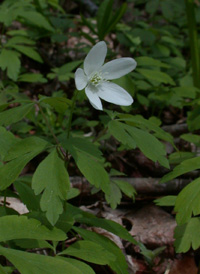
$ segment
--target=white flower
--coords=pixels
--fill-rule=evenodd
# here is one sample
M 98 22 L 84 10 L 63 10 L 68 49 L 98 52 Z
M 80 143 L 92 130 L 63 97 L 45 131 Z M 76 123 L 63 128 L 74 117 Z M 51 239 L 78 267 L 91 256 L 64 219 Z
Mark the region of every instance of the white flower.
M 119 105 L 123 106 L 127 106 L 133 104 L 133 100 L 127 91 L 118 85 L 107 80 L 111 80 L 119 78 L 127 74 L 133 70 L 137 65 L 136 61 L 132 58 L 120 58 L 109 62 L 105 64 L 104 63 L 105 58 L 107 53 L 107 47 L 105 42 L 101 41 L 96 44 L 89 52 L 84 61 L 84 69 L 78 68 L 75 73 L 75 82 L 77 90 L 81 90 L 85 88 L 85 92 L 89 100 L 93 107 L 99 110 L 102 110 L 102 104 L 100 98 L 108 102 Z

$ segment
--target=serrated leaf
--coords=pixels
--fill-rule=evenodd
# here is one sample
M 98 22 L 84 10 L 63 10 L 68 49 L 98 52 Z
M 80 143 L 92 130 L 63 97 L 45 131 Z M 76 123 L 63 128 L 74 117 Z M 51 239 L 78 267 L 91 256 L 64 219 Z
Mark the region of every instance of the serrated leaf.
M 52 32 L 54 31 L 54 29 L 50 24 L 46 18 L 40 13 L 35 11 L 31 11 L 26 10 L 19 13 L 19 16 L 26 20 L 26 22 L 29 22 L 34 25 L 45 29 Z
M 157 198 L 159 199 L 154 200 L 154 203 L 159 206 L 174 206 L 176 201 L 177 196 L 173 195 L 169 195 L 161 198 Z
M 177 212 L 176 216 L 176 220 L 178 224 L 181 224 L 186 223 L 191 217 L 193 213 L 194 216 L 200 214 L 200 202 L 199 204 L 200 196 L 200 178 L 197 178 L 188 185 L 181 191 L 177 197 L 175 205 L 175 212 Z
M 200 236 L 199 238 L 200 232 L 200 218 L 194 217 L 196 218 L 192 218 L 188 221 L 189 222 L 182 225 L 177 226 L 175 229 L 175 236 L 174 234 L 175 240 L 174 244 L 177 253 L 187 252 L 191 247 L 195 250 L 200 247 Z
M 20 140 L 9 149 L 6 155 L 5 160 L 5 161 L 9 161 L 26 154 L 35 151 L 43 151 L 49 145 L 51 145 L 48 142 L 41 138 L 33 136 Z
M 31 239 L 46 240 L 50 240 L 61 241 L 66 239 L 66 235 L 63 231 L 56 228 L 54 228 L 51 230 L 47 229 L 44 225 L 43 227 L 40 222 L 34 219 L 29 219 L 25 216 L 21 216 L 11 215 L 13 216 L 8 216 L 0 217 L 0 241 L 3 242 L 15 239 Z
M 167 168 L 169 168 L 169 164 L 167 159 L 165 158 L 166 152 L 162 143 L 161 143 L 151 134 L 145 131 L 138 129 L 135 127 L 124 124 L 114 120 L 109 123 L 108 127 L 110 128 L 111 126 L 111 134 L 112 132 L 112 127 L 114 124 L 116 128 L 117 126 L 121 132 L 123 132 L 124 136 L 125 136 L 129 137 L 125 139 L 120 138 L 120 140 L 123 144 L 127 144 L 127 140 L 130 142 L 129 140 L 133 139 L 133 142 L 135 142 L 140 150 L 144 153 L 144 155 L 150 159 L 155 162 L 157 161 L 162 165 Z M 116 133 L 114 136 L 117 138 Z M 120 136 L 121 138 L 121 133 Z
M 21 172 L 28 162 L 41 152 L 41 150 L 35 150 L 37 151 L 30 152 L 15 159 L 2 166 L 0 166 L 0 172 L 1 176 L 0 185 L 0 190 L 4 190 L 14 182 L 20 174 Z
M 59 259 L 61 259 L 67 262 L 68 262 L 76 267 L 80 270 L 82 274 L 95 274 L 95 273 L 91 267 L 85 263 L 79 260 L 74 259 L 70 258 L 62 257 L 60 255 Z M 71 274 L 73 274 L 72 272 Z
M 75 153 L 73 151 L 72 155 L 75 160 L 78 167 L 81 172 L 89 182 L 97 188 L 101 188 L 105 193 L 109 194 L 110 192 L 110 182 L 108 174 L 101 163 L 98 162 L 96 158 L 91 157 L 85 153 L 84 153 L 80 151 L 76 150 Z
M 111 181 L 110 183 L 111 191 L 110 189 L 110 194 L 106 194 L 105 196 L 106 200 L 110 205 L 112 209 L 115 209 L 116 208 L 118 204 L 120 204 L 122 196 L 121 192 L 119 187 Z
M 20 140 L 16 138 L 12 133 L 8 131 L 3 127 L 0 126 L 0 155 L 2 159 L 3 160 L 6 155 L 8 150 L 15 144 Z
M 125 195 L 133 199 L 134 199 L 136 193 L 137 193 L 133 186 L 128 182 L 123 180 L 118 180 L 114 179 L 116 180 L 112 180 L 120 189 Z
M 36 196 L 34 193 L 33 189 L 31 188 L 29 184 L 24 181 L 23 182 L 24 178 L 19 178 L 14 184 L 14 186 L 16 190 L 19 195 L 19 196 L 22 201 L 27 207 L 29 211 L 40 211 L 40 196 Z
M 71 101 L 69 99 L 62 97 L 46 97 L 41 99 L 42 101 L 43 102 L 50 105 L 51 106 L 59 113 L 64 114 L 71 104 Z
M 4 125 L 7 126 L 17 122 L 21 120 L 33 109 L 34 105 L 33 103 L 29 103 L 24 105 L 23 105 L 3 111 L 4 112 L 0 112 L 0 125 Z
M 111 253 L 115 256 L 115 260 L 109 262 L 109 266 L 110 266 L 112 270 L 118 274 L 128 274 L 128 266 L 125 258 L 122 252 L 117 245 L 108 238 L 104 236 L 88 230 L 76 227 L 74 227 L 74 229 L 84 240 L 91 241 L 100 245 L 105 249 Z
M 33 176 L 32 185 L 36 195 L 42 192 L 42 197 L 40 202 L 42 210 L 46 212 L 47 218 L 52 225 L 56 223 L 60 215 L 63 211 L 63 203 L 67 198 L 67 192 L 70 187 L 69 176 L 67 171 L 65 167 L 64 161 L 60 158 L 55 148 L 39 165 L 36 170 Z
M 115 260 L 115 256 L 111 253 L 105 249 L 100 245 L 91 241 L 83 240 L 79 241 L 77 241 L 77 242 L 71 245 L 65 250 L 58 254 L 61 255 L 69 255 L 80 258 L 83 260 L 93 263 L 103 265 L 110 264 L 108 263 Z
M 43 77 L 43 75 L 39 73 L 24 73 L 26 74 L 21 74 L 18 79 L 18 82 L 23 82 L 38 83 L 36 82 L 42 83 L 46 83 L 47 81 L 47 79 Z
M 169 181 L 181 175 L 186 173 L 200 168 L 200 157 L 195 157 L 195 158 L 184 160 L 182 163 L 175 167 L 173 171 L 165 175 L 164 175 L 160 181 L 160 183 L 164 183 Z
M 2 49 L 1 53 L 0 54 L 0 68 L 3 70 L 7 69 L 7 73 L 8 77 L 14 81 L 16 81 L 17 80 L 21 65 L 21 63 L 19 57 L 19 53 L 18 53 L 15 51 L 6 49 Z
M 0 247 L 0 254 L 5 257 L 19 270 L 21 274 L 36 274 L 34 273 L 41 274 L 53 274 L 57 273 L 62 274 L 70 273 L 77 274 L 82 274 L 84 273 L 78 269 L 80 268 L 78 268 L 66 261 L 62 260 L 57 257 L 53 257 L 35 254 L 17 250 L 5 248 L 1 246 Z
M 149 66 L 162 67 L 167 68 L 171 67 L 169 65 L 164 63 L 159 60 L 146 56 L 143 56 L 135 58 L 136 61 L 138 66 Z
M 31 47 L 20 45 L 12 45 L 12 47 L 21 53 L 38 62 L 43 63 L 43 61 L 41 57 L 35 49 Z
M 161 84 L 161 83 L 175 85 L 175 83 L 173 79 L 167 74 L 163 72 L 155 70 L 142 69 L 138 69 L 136 70 L 149 80 L 151 81 L 155 81 Z

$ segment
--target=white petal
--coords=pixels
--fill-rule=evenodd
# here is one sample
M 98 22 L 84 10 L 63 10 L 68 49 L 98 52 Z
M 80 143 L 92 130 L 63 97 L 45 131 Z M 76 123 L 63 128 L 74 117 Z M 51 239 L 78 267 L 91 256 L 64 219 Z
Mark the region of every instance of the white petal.
M 108 102 L 119 105 L 123 106 L 127 106 L 132 104 L 133 103 L 133 99 L 128 92 L 118 85 L 110 82 L 103 82 L 100 86 L 99 90 L 98 91 L 98 96 L 102 99 Z
M 88 76 L 92 73 L 98 71 L 99 68 L 103 65 L 107 52 L 107 47 L 105 42 L 104 41 L 100 41 L 102 42 L 99 42 L 94 46 L 92 48 L 89 52 L 84 61 L 84 70 L 87 76 L 88 74 Z
M 75 73 L 75 84 L 77 89 L 80 90 L 84 89 L 86 87 L 87 83 L 88 79 L 87 81 L 87 77 L 84 72 L 83 69 L 79 68 L 78 68 Z
M 101 101 L 98 96 L 97 93 L 98 95 L 98 89 L 92 85 L 88 85 L 85 90 L 85 92 L 90 102 L 94 108 L 99 110 L 103 110 Z
M 103 66 L 101 69 L 102 72 L 104 76 L 104 79 L 110 80 L 119 78 L 127 74 L 133 70 L 136 66 L 137 65 L 136 61 L 132 58 L 118 58 L 120 59 L 116 59 L 105 64 Z

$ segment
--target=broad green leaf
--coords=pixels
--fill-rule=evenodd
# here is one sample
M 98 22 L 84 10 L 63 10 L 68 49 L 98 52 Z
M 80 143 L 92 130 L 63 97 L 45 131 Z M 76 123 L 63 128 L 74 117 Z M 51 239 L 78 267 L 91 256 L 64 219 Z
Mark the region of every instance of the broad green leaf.
M 25 181 L 24 176 L 19 178 L 15 181 L 14 186 L 16 190 L 19 195 L 19 196 L 22 201 L 27 207 L 29 211 L 40 211 L 40 196 L 36 196 L 34 193 L 33 188 L 32 190 L 31 186 Z
M 112 135 L 119 141 L 123 144 L 126 145 L 128 145 L 130 148 L 135 149 L 137 145 L 135 141 L 124 129 L 123 124 L 122 124 L 118 122 L 113 120 L 114 121 L 109 122 L 108 127 L 109 130 Z
M 200 178 L 197 178 L 188 185 L 181 191 L 177 197 L 175 205 L 175 212 L 177 212 L 176 219 L 177 223 L 180 224 L 186 223 L 191 217 L 193 213 L 194 216 L 200 214 L 200 202 L 199 204 L 200 196 Z
M 136 57 L 135 59 L 137 63 L 138 66 L 149 66 L 162 67 L 167 68 L 171 67 L 169 65 L 164 63 L 159 60 L 146 56 L 142 56 L 140 57 Z
M 151 81 L 155 81 L 161 84 L 161 83 L 175 85 L 175 83 L 173 79 L 167 74 L 163 72 L 155 70 L 142 69 L 138 69 L 136 70 L 149 80 Z
M 67 171 L 65 165 L 64 161 L 60 158 L 55 148 L 39 165 L 36 170 L 33 176 L 32 185 L 36 195 L 42 192 L 42 197 L 40 202 L 42 210 L 46 212 L 47 218 L 52 225 L 56 223 L 60 215 L 63 211 L 63 201 L 67 199 L 67 193 L 70 187 L 69 176 Z
M 200 169 L 200 157 L 196 157 L 194 158 L 185 160 L 179 165 L 175 167 L 173 171 L 163 176 L 161 180 L 160 179 L 160 183 L 164 183 L 169 181 L 181 175 L 194 170 L 199 169 Z
M 102 153 L 95 144 L 91 142 L 88 138 L 72 137 L 66 138 L 66 135 L 64 135 L 61 141 L 63 145 L 66 149 L 70 151 L 70 148 L 73 147 L 78 150 L 87 154 L 93 157 L 98 159 L 102 159 Z
M 76 150 L 74 154 L 73 152 L 72 155 L 78 167 L 81 172 L 89 182 L 97 188 L 101 188 L 106 194 L 110 194 L 110 182 L 108 174 L 101 163 L 98 162 L 96 158 L 91 157 L 85 153 L 84 153 L 80 151 Z
M 66 235 L 63 231 L 56 228 L 54 228 L 51 230 L 47 229 L 44 225 L 43 227 L 40 222 L 34 219 L 28 219 L 27 217 L 23 216 L 19 216 L 11 215 L 13 216 L 8 216 L 0 217 L 0 241 L 4 241 L 3 242 L 15 239 L 30 239 L 47 240 L 62 241 L 66 239 Z
M 31 160 L 42 151 L 40 150 L 35 150 L 37 151 L 30 152 L 24 155 L 18 157 L 13 160 L 2 166 L 0 166 L 0 172 L 1 176 L 0 185 L 0 190 L 3 190 L 10 186 L 17 178 L 19 176 L 23 169 L 26 165 Z
M 196 218 L 190 218 L 188 222 L 182 225 L 178 225 L 175 229 L 175 235 L 174 233 L 175 240 L 174 244 L 177 253 L 187 252 L 191 247 L 195 250 L 200 247 L 200 236 L 199 238 L 200 232 L 200 218 L 194 217 Z
M 117 223 L 113 221 L 95 217 L 94 215 L 87 212 L 85 212 L 80 209 L 69 204 L 67 204 L 67 209 L 74 217 L 76 221 L 82 223 L 86 224 L 90 226 L 100 227 L 104 229 L 109 231 L 114 234 L 117 235 L 123 239 L 128 241 L 134 244 L 138 244 L 137 242 L 124 227 Z
M 116 180 L 112 180 L 120 189 L 125 195 L 133 199 L 134 199 L 136 193 L 137 193 L 133 186 L 128 182 L 123 180 L 118 179 L 120 180 L 114 179 Z
M 51 106 L 59 113 L 64 114 L 71 104 L 71 101 L 69 99 L 62 97 L 45 97 L 47 98 L 42 98 L 41 101 L 45 103 L 50 105 Z
M 189 133 L 187 134 L 183 134 L 179 137 L 182 137 L 180 138 L 191 143 L 193 143 L 198 146 L 200 146 L 200 136 L 196 134 L 193 134 Z
M 95 274 L 94 270 L 88 265 L 85 263 L 79 260 L 74 259 L 70 258 L 63 257 L 59 256 L 59 259 L 61 259 L 73 265 L 81 271 L 83 271 L 80 273 L 85 274 Z
M 103 39 L 105 34 L 108 27 L 108 23 L 112 15 L 112 12 L 113 0 L 104 0 L 101 4 L 98 10 L 97 17 L 97 23 L 98 35 L 101 41 L 102 38 Z
M 7 272 L 6 269 L 6 267 L 3 267 L 1 264 L 0 266 L 0 272 L 1 274 L 5 274 L 12 273 L 13 272 L 13 268 L 11 272 Z
M 179 164 L 185 160 L 192 158 L 194 158 L 196 155 L 196 153 L 190 152 L 185 152 L 177 151 L 179 152 L 175 152 L 169 155 L 169 163 L 172 164 Z
M 22 11 L 20 14 L 19 12 L 19 16 L 26 20 L 26 22 L 30 22 L 32 24 L 41 28 L 43 28 L 53 33 L 54 29 L 50 24 L 48 21 L 42 14 L 35 11 L 29 11 L 25 10 L 27 11 Z
M 38 53 L 34 48 L 26 46 L 20 45 L 12 45 L 12 47 L 21 53 L 38 62 L 43 63 L 43 60 L 42 59 Z
M 103 265 L 109 264 L 111 261 L 115 261 L 115 256 L 100 245 L 91 241 L 83 240 L 79 241 L 77 241 L 77 242 L 71 245 L 66 249 L 59 254 L 60 255 L 68 255 L 73 256 L 92 263 Z
M 165 158 L 166 152 L 162 143 L 157 140 L 154 136 L 146 131 L 141 130 L 136 128 L 135 127 L 124 124 L 117 121 L 112 120 L 109 124 L 108 126 L 112 134 L 112 126 L 118 127 L 118 131 L 119 129 L 122 133 L 123 131 L 124 136 L 128 136 L 130 137 L 125 139 L 120 138 L 119 141 L 120 141 L 124 144 L 127 144 L 127 140 L 133 139 L 133 140 L 137 145 L 140 150 L 144 153 L 144 155 L 150 159 L 155 162 L 157 161 L 162 165 L 165 167 L 169 168 L 168 160 Z M 118 137 L 119 136 L 115 134 L 116 130 L 114 133 L 114 137 Z
M 0 125 L 4 125 L 7 126 L 17 122 L 21 120 L 33 109 L 34 105 L 33 103 L 29 103 L 24 105 L 23 105 L 3 111 L 4 112 L 0 112 Z
M 26 154 L 35 151 L 42 151 L 50 145 L 48 142 L 41 138 L 33 136 L 20 140 L 9 149 L 5 157 L 5 161 L 9 161 Z
M 110 266 L 112 270 L 118 274 L 128 274 L 128 266 L 125 258 L 124 255 L 118 246 L 112 241 L 108 238 L 104 236 L 88 230 L 76 227 L 74 227 L 74 229 L 84 240 L 91 241 L 100 245 L 109 252 L 115 256 L 115 260 L 109 262 L 109 266 Z
M 15 36 L 11 38 L 10 38 L 6 44 L 5 43 L 5 47 L 11 47 L 12 45 L 19 44 L 35 45 L 35 41 L 32 40 L 24 36 Z
M 146 130 L 155 132 L 156 136 L 157 137 L 161 139 L 170 142 L 171 144 L 175 143 L 173 141 L 173 136 L 167 132 L 166 132 L 156 124 L 152 121 L 151 116 L 149 120 L 146 119 L 140 115 L 133 115 L 135 116 L 128 114 L 120 114 L 118 115 L 120 119 L 120 120 L 125 122 L 130 125 L 132 125 L 138 127 L 142 129 L 148 129 Z
M 57 273 L 62 274 L 70 273 L 71 274 L 83 274 L 83 272 L 79 270 L 80 269 L 76 267 L 72 264 L 66 261 L 62 260 L 57 257 L 53 257 L 35 254 L 17 250 L 6 248 L 0 246 L 0 254 L 5 257 L 19 270 L 21 274 L 53 274 Z
M 15 239 L 17 240 L 13 240 L 15 244 L 19 247 L 23 249 L 32 249 L 39 248 L 44 249 L 48 248 L 52 250 L 54 251 L 52 252 L 55 252 L 54 247 L 46 241 L 44 240 L 22 239 Z
M 181 97 L 189 98 L 194 99 L 198 90 L 197 88 L 193 87 L 186 87 L 182 86 L 184 87 L 175 87 L 170 90 L 175 93 L 177 95 Z
M 7 69 L 7 73 L 8 77 L 14 81 L 16 81 L 17 80 L 21 65 L 19 57 L 19 53 L 18 53 L 15 51 L 6 49 L 2 49 L 1 53 L 0 54 L 0 68 L 3 70 Z
M 26 74 L 21 74 L 18 79 L 18 82 L 23 82 L 38 83 L 38 82 L 41 83 L 46 83 L 47 81 L 48 80 L 44 78 L 42 74 L 38 73 L 24 73 Z
M 157 198 L 159 199 L 154 200 L 154 203 L 159 206 L 174 206 L 176 201 L 177 196 L 173 195 L 169 195 L 161 198 Z
M 106 200 L 110 205 L 112 209 L 115 209 L 116 208 L 118 204 L 120 204 L 122 196 L 120 189 L 116 184 L 111 181 L 110 183 L 111 191 L 110 189 L 110 194 L 106 194 L 105 196 Z
M 8 131 L 3 127 L 0 126 L 0 155 L 2 159 L 3 160 L 7 153 L 7 152 L 10 148 L 12 146 L 18 142 L 20 140 L 16 138 L 12 133 Z

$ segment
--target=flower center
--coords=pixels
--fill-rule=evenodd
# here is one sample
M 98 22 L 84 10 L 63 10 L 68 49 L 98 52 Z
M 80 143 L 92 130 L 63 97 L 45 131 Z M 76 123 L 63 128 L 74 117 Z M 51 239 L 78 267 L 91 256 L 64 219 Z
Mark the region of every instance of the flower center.
M 94 85 L 96 86 L 100 84 L 103 80 L 103 78 L 101 72 L 94 72 L 96 73 L 92 75 L 89 81 Z

